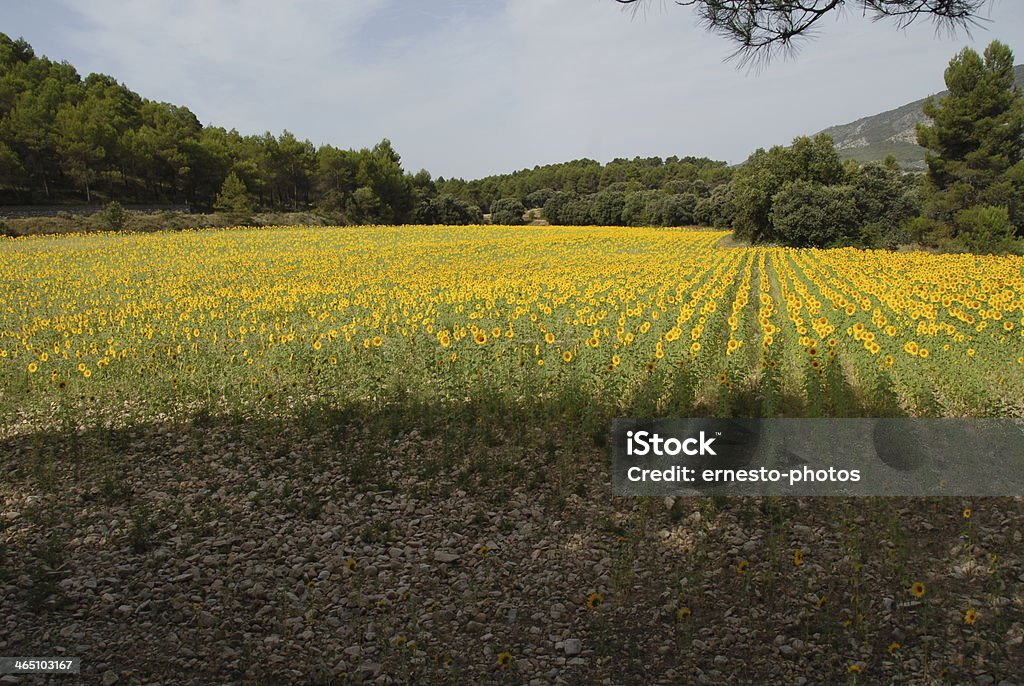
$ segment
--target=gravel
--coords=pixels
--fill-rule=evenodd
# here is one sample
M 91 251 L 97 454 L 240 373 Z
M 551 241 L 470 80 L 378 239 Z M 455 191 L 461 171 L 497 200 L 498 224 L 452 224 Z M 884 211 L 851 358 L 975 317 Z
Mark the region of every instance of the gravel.
M 546 439 L 527 436 L 487 450 L 507 452 L 509 464 L 467 479 L 465 463 L 437 460 L 453 450 L 442 438 L 411 431 L 385 443 L 354 431 L 342 445 L 331 430 L 248 434 L 243 426 L 158 425 L 134 430 L 100 456 L 53 460 L 47 478 L 40 478 L 38 437 L 8 436 L 0 444 L 7 458 L 0 465 L 0 655 L 80 655 L 83 683 L 514 683 L 518 684 L 845 683 L 850 664 L 864 666 L 864 682 L 932 682 L 942 668 L 952 682 L 1012 684 L 1020 673 L 1024 627 L 1017 579 L 1024 571 L 1017 542 L 1024 512 L 1020 499 L 975 500 L 969 530 L 960 514 L 963 504 L 940 499 L 872 502 L 831 499 L 683 499 L 683 503 L 611 497 L 606 452 L 597 447 L 536 451 Z M 909 594 L 910 582 L 921 579 L 929 589 L 921 602 Z M 967 606 L 981 611 L 979 624 L 968 628 L 962 618 Z M 372 472 L 352 468 L 359 456 L 375 456 Z M 795 546 L 805 553 L 802 567 L 792 563 Z M 898 660 L 886 650 L 899 635 Z

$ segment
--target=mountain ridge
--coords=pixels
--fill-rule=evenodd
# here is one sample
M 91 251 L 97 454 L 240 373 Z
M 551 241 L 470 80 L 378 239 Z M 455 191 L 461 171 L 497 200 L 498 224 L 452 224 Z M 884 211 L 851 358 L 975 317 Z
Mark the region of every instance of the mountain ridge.
M 841 156 L 845 159 L 853 159 L 861 162 L 880 161 L 890 154 L 894 155 L 903 168 L 915 170 L 925 170 L 924 157 L 925 149 L 916 144 L 916 124 L 927 121 L 922 108 L 927 96 L 896 108 L 857 119 L 848 123 L 831 126 L 819 132 L 831 135 Z M 1024 91 L 1024 64 L 1013 67 L 1016 86 Z M 940 99 L 949 93 L 945 90 L 933 95 Z

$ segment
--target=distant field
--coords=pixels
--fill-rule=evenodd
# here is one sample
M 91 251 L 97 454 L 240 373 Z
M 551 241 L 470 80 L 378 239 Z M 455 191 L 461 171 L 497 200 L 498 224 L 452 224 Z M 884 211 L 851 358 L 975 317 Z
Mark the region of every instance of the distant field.
M 55 407 L 76 417 L 100 414 L 254 411 L 275 414 L 311 403 L 364 403 L 385 408 L 397 397 L 429 404 L 457 404 L 469 397 L 500 396 L 512 406 L 558 397 L 575 398 L 602 419 L 620 413 L 828 416 L 875 414 L 1020 416 L 1024 411 L 1024 259 L 854 250 L 716 249 L 725 233 L 699 230 L 475 226 L 306 228 L 30 238 L 0 242 L 0 405 L 6 415 L 49 417 Z

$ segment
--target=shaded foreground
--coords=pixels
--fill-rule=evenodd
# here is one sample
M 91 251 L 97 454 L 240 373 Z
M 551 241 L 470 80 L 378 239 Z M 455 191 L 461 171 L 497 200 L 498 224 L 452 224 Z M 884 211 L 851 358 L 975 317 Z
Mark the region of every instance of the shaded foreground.
M 607 450 L 599 425 L 584 426 L 561 405 L 535 409 L 528 423 L 511 407 L 470 405 L 422 414 L 422 408 L 304 410 L 295 421 L 250 420 L 201 412 L 187 422 L 8 436 L 0 444 L 0 655 L 75 655 L 83 657 L 80 683 L 611 683 L 1019 683 L 1024 656 L 1024 566 L 1021 499 L 628 499 L 611 497 Z

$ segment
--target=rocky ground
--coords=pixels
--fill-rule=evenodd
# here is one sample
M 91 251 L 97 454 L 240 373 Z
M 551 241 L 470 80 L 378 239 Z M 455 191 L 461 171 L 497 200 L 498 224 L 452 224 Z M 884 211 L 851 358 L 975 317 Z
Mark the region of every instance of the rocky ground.
M 412 430 L 376 439 L 357 425 L 258 427 L 204 418 L 187 425 L 157 424 L 80 436 L 19 434 L 0 440 L 0 656 L 81 656 L 80 677 L 3 676 L 0 683 L 177 684 L 491 683 L 504 684 L 1024 684 L 1024 503 L 1019 499 L 776 499 L 746 498 L 628 499 L 611 497 L 606 447 L 566 443 L 537 431 L 476 442 Z

